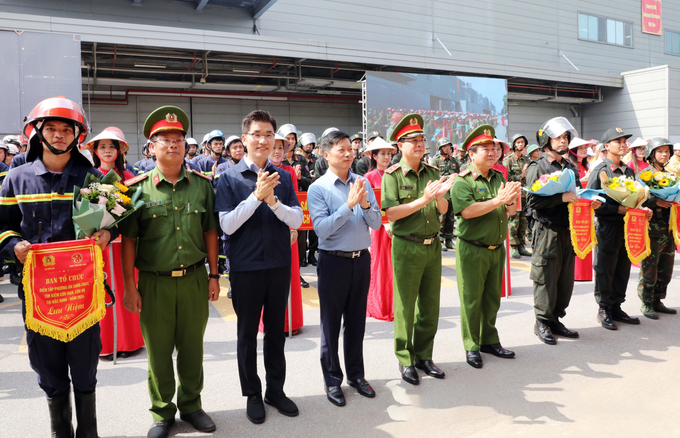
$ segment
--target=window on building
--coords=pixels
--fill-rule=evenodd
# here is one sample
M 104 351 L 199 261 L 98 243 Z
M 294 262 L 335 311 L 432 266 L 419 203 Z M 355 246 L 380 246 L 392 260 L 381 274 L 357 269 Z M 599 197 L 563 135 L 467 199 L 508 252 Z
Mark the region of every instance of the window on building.
M 665 30 L 665 39 L 666 47 L 665 52 L 669 54 L 680 55 L 680 33 L 672 31 Z
M 618 21 L 608 18 L 578 13 L 578 35 L 579 39 L 587 40 L 628 47 L 633 47 L 632 36 L 633 25 L 629 22 Z

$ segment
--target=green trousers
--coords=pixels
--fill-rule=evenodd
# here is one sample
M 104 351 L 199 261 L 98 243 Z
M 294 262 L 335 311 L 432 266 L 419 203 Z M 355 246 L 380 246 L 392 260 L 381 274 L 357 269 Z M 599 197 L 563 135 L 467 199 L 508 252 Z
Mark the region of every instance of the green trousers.
M 392 240 L 392 254 L 394 294 L 394 323 L 395 353 L 401 365 L 410 367 L 417 360 L 432 360 L 434 338 L 437 331 L 439 315 L 441 280 L 441 243 L 437 237 L 431 245 L 424 245 L 395 236 Z
M 456 247 L 456 266 L 457 282 L 461 306 L 461 330 L 465 351 L 478 351 L 480 346 L 499 343 L 499 338 L 495 323 L 500 304 L 505 257 L 506 253 L 504 246 L 491 250 L 471 244 L 459 238 Z
M 638 291 L 638 296 L 644 304 L 651 304 L 665 298 L 669 284 L 672 279 L 676 247 L 673 237 L 666 224 L 661 227 L 657 223 L 653 223 L 650 227 L 649 233 L 651 249 L 650 255 L 641 262 L 637 291 Z
M 208 298 L 208 279 L 205 267 L 201 267 L 195 271 L 182 277 L 169 277 L 141 271 L 139 275 L 138 288 L 142 298 L 142 310 L 140 314 L 140 323 L 148 354 L 148 388 L 152 406 L 150 410 L 155 421 L 174 419 L 178 407 L 181 413 L 190 414 L 202 408 L 200 393 L 203 388 L 203 338 L 207 323 L 209 311 Z M 175 391 L 175 377 L 172 354 L 177 349 L 177 373 L 179 381 L 177 392 L 177 407 L 173 402 Z

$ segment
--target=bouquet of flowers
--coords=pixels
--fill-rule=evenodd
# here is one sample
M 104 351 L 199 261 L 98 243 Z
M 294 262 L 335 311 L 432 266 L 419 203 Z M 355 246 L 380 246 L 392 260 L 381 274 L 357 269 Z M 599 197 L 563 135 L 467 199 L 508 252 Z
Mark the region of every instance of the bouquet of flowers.
M 639 208 L 647 198 L 649 189 L 634 179 L 626 176 L 621 176 L 610 179 L 605 172 L 600 172 L 600 179 L 602 187 L 607 195 L 623 206 L 630 208 Z
M 565 171 L 557 171 L 550 174 L 542 174 L 538 180 L 534 181 L 530 188 L 522 188 L 529 193 L 540 196 L 549 196 L 570 191 L 576 194 L 577 192 L 575 182 L 575 177 L 574 173 L 570 168 Z
M 104 229 L 110 229 L 145 203 L 140 199 L 142 191 L 136 187 L 130 188 L 122 184 L 119 175 L 112 169 L 105 177 L 98 177 L 90 174 L 86 176 L 83 188 L 75 187 L 73 210 L 73 220 L 75 225 L 77 238 L 82 238 L 86 236 L 91 236 L 94 232 Z
M 648 188 L 650 193 L 658 198 L 668 202 L 676 202 L 680 201 L 680 177 L 670 172 L 662 172 L 647 170 L 637 175 L 637 180 Z

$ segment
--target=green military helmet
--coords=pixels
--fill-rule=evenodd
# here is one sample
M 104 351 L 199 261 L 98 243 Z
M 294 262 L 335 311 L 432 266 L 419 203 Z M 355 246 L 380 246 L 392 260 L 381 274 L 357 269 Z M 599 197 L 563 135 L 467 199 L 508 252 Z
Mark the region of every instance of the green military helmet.
M 528 156 L 533 152 L 539 149 L 539 146 L 536 144 L 532 144 L 528 146 L 526 154 Z
M 525 143 L 525 148 L 529 143 L 527 137 L 522 134 L 520 134 L 518 133 L 513 136 L 510 143 L 513 150 L 514 150 L 515 142 L 517 139 L 522 138 L 524 139 Z
M 437 139 L 437 147 L 440 152 L 441 150 L 441 148 L 447 145 L 449 145 L 453 147 L 453 143 L 452 142 L 449 138 L 444 137 Z
M 147 118 L 143 127 L 143 133 L 146 138 L 149 139 L 158 132 L 170 130 L 178 130 L 182 132 L 186 135 L 189 127 L 189 119 L 186 113 L 178 107 L 174 106 L 162 106 L 153 111 Z
M 391 133 L 389 140 L 394 141 L 398 141 L 402 138 L 407 138 L 418 135 L 424 135 L 423 126 L 424 128 L 424 121 L 421 115 L 416 113 L 409 113 L 404 116 L 394 128 Z
M 468 148 L 484 142 L 493 142 L 495 137 L 495 130 L 492 126 L 487 124 L 483 124 L 474 129 L 472 132 L 470 132 L 461 146 L 462 150 L 467 152 Z
M 655 149 L 662 146 L 668 146 L 672 154 L 673 145 L 668 139 L 660 137 L 655 137 L 650 140 L 647 144 L 645 151 L 645 159 L 649 159 Z

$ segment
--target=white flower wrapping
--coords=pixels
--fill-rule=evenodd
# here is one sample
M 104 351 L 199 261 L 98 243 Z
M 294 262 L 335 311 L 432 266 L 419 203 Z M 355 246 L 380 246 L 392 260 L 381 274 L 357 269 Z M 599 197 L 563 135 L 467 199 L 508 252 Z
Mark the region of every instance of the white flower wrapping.
M 103 204 L 96 204 L 90 203 L 90 209 L 95 210 L 103 210 L 104 214 L 99 227 L 99 230 L 106 229 L 115 223 L 117 219 L 106 210 L 106 202 Z M 77 209 L 80 210 L 81 206 L 81 201 L 76 201 L 75 204 Z

